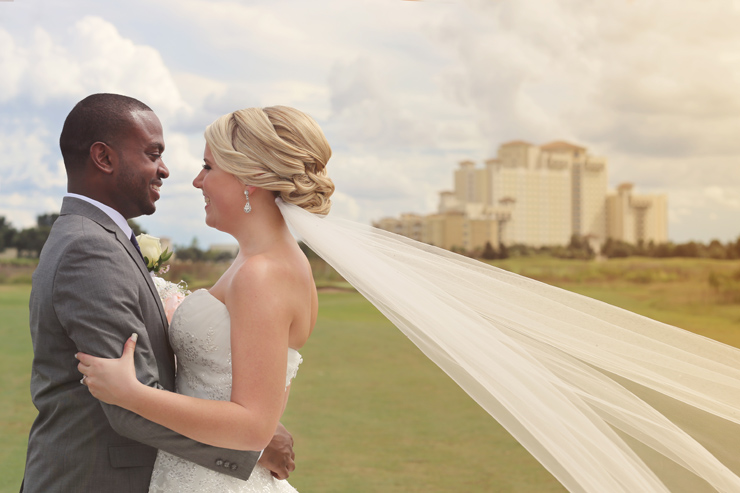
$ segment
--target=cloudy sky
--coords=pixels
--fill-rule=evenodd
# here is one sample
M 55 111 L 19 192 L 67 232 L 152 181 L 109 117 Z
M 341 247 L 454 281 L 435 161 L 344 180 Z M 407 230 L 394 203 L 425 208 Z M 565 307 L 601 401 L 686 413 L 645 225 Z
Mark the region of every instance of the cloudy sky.
M 608 157 L 610 188 L 626 180 L 635 183 L 637 193 L 667 193 L 669 204 L 669 236 L 673 241 L 735 239 L 740 235 L 740 22 L 740 1 L 617 0 L 612 2 L 579 0 L 129 0 L 120 3 L 91 0 L 0 0 L 0 212 L 17 227 L 32 225 L 38 213 L 57 211 L 66 187 L 57 140 L 65 116 L 76 102 L 92 92 L 120 92 L 149 103 L 163 121 L 167 146 L 165 161 L 171 170 L 156 215 L 139 220 L 151 234 L 170 237 L 180 245 L 197 237 L 201 245 L 229 242 L 229 238 L 204 226 L 202 195 L 190 185 L 202 162 L 203 128 L 218 116 L 243 107 L 286 104 L 310 113 L 322 125 L 335 153 L 328 167 L 337 187 L 332 214 L 365 222 L 401 212 L 433 212 L 439 191 L 451 187 L 453 169 L 462 158 L 482 162 L 505 140 L 520 139 L 539 144 L 562 138 L 587 147 L 591 153 Z

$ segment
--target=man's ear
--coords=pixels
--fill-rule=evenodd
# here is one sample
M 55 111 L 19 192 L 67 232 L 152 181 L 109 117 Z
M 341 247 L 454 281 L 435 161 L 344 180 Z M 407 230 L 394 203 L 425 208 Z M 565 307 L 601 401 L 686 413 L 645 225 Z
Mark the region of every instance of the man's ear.
M 90 148 L 90 158 L 94 167 L 106 174 L 112 174 L 117 163 L 117 155 L 111 147 L 102 142 L 94 142 Z

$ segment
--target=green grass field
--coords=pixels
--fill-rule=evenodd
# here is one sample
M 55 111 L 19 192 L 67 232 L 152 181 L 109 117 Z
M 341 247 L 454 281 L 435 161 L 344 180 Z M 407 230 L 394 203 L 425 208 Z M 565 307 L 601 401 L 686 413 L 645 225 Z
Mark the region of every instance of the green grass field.
M 290 403 L 283 420 L 294 435 L 298 466 L 290 481 L 302 492 L 437 492 L 460 491 L 529 492 L 565 491 L 536 461 L 361 296 L 353 292 L 324 293 L 320 293 L 321 314 L 313 336 L 302 352 L 305 361 L 292 387 Z M 558 285 L 740 347 L 740 304 L 723 302 L 705 281 L 712 270 L 740 271 L 740 262 L 626 259 L 603 262 L 579 262 L 548 259 L 511 259 L 498 264 L 508 269 Z M 16 492 L 21 480 L 28 428 L 35 415 L 28 392 L 31 351 L 27 319 L 28 285 L 0 285 L 0 334 L 3 338 L 0 361 L 3 374 L 0 432 L 0 491 Z
M 28 300 L 31 286 L 23 285 L 14 285 L 10 286 L 0 285 L 0 336 L 3 340 L 0 351 L 0 371 L 3 375 L 0 390 L 0 462 L 0 492 L 18 492 L 25 462 L 25 453 L 27 437 L 30 425 L 35 415 L 35 410 L 30 401 L 29 386 L 32 351 L 28 326 Z

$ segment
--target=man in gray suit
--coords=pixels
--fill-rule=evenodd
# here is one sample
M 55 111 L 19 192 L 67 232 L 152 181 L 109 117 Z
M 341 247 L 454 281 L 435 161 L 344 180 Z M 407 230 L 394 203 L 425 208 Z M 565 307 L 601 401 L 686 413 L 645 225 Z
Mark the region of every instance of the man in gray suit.
M 30 432 L 23 492 L 146 492 L 158 448 L 225 474 L 247 480 L 260 453 L 221 449 L 197 443 L 121 408 L 97 401 L 81 383 L 74 355 L 79 351 L 107 358 L 119 358 L 124 343 L 132 333 L 138 334 L 136 369 L 138 379 L 146 384 L 174 391 L 175 360 L 167 338 L 167 321 L 155 288 L 144 263 L 127 219 L 154 213 L 163 180 L 170 174 L 162 159 L 164 144 L 161 124 L 151 109 L 136 99 L 110 94 L 94 94 L 79 102 L 66 119 L 59 141 L 68 177 L 68 193 L 41 254 L 34 276 L 30 304 L 30 325 L 34 351 L 30 394 L 39 413 Z M 260 461 L 282 479 L 293 469 L 292 439 L 282 425 Z

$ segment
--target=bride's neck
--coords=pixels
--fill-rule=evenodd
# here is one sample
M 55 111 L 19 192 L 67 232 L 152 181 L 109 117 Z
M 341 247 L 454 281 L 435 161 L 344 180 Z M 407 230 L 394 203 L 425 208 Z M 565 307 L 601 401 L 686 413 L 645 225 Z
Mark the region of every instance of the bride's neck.
M 252 216 L 246 218 L 232 234 L 239 244 L 240 255 L 250 256 L 259 254 L 269 250 L 276 244 L 285 240 L 287 235 L 292 238 L 278 207 L 273 203 L 271 206 L 265 207 L 256 214 L 253 208 Z

